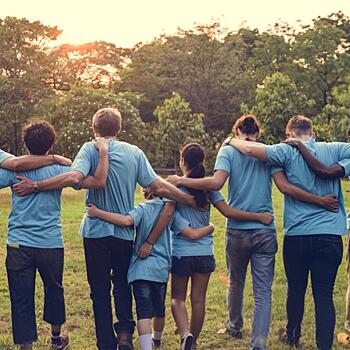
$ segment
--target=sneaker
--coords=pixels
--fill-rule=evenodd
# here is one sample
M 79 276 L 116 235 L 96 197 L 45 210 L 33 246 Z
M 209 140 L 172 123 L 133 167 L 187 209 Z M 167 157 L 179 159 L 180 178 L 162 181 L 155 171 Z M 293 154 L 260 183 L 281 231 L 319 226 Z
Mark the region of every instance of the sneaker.
M 69 342 L 69 337 L 66 335 L 62 335 L 60 336 L 61 340 L 61 344 L 59 345 L 55 344 L 52 342 L 53 340 L 51 339 L 51 343 L 50 350 L 64 350 L 68 349 L 70 341 Z
M 192 350 L 193 339 L 193 335 L 191 333 L 187 333 L 182 339 L 181 341 L 181 345 L 180 350 Z
M 296 339 L 289 339 L 288 336 L 286 328 L 280 328 L 279 331 L 279 339 L 283 344 L 288 345 L 292 347 L 299 348 L 301 347 L 300 338 Z
M 234 330 L 228 330 L 228 332 L 231 336 L 233 338 L 237 339 L 241 339 L 243 338 L 243 334 L 241 330 L 237 330 L 233 329 Z
M 120 350 L 134 350 L 132 339 L 133 338 L 132 334 L 124 333 L 118 333 L 117 338 L 118 342 L 118 346 L 117 349 Z
M 161 346 L 162 344 L 160 339 L 152 339 L 152 348 L 156 349 L 157 348 L 161 348 Z

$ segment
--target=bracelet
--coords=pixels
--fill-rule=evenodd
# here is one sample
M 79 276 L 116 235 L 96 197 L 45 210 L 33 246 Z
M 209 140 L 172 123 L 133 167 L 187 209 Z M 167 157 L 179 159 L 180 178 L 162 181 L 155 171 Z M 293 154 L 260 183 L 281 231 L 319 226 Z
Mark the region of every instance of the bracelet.
M 146 239 L 146 242 L 151 245 L 154 246 L 154 243 L 149 241 L 150 240 Z

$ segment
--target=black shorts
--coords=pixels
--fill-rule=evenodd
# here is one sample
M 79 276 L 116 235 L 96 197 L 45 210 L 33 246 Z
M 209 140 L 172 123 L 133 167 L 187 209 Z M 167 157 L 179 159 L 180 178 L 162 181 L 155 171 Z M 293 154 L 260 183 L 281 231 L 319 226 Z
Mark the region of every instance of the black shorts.
M 165 300 L 166 296 L 167 284 L 163 283 L 156 282 L 143 280 L 136 280 L 131 283 L 136 304 L 136 308 L 137 320 L 146 319 L 150 319 L 154 317 L 158 317 L 161 318 L 165 317 Z
M 213 254 L 208 256 L 184 256 L 182 257 L 172 256 L 172 266 L 171 273 L 179 276 L 186 277 L 190 276 L 195 273 L 212 273 L 215 269 L 215 260 Z

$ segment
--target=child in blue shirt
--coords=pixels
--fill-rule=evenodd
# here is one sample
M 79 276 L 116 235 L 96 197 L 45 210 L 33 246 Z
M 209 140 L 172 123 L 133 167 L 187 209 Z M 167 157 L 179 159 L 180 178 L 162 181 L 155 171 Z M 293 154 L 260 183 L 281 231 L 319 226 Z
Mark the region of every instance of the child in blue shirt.
M 171 230 L 176 233 L 180 233 L 190 239 L 198 239 L 212 233 L 214 229 L 213 225 L 209 224 L 195 229 L 191 227 L 188 221 L 182 218 L 180 214 L 176 213 L 172 218 L 168 215 L 168 224 L 157 234 L 157 238 L 155 241 L 152 229 L 161 213 L 167 206 L 171 207 L 172 203 L 155 196 L 148 188 L 144 192 L 146 202 L 142 203 L 138 205 L 126 215 L 107 212 L 99 209 L 92 204 L 87 210 L 89 217 L 97 217 L 122 227 L 133 226 L 136 228 L 136 237 L 131 261 L 128 273 L 128 282 L 132 285 L 134 297 L 136 301 L 137 325 L 140 345 L 142 350 L 148 350 L 152 349 L 151 322 L 153 318 L 153 346 L 160 347 L 162 334 L 164 326 L 166 289 L 171 265 Z M 145 242 L 153 247 L 146 259 L 143 259 L 143 246 Z

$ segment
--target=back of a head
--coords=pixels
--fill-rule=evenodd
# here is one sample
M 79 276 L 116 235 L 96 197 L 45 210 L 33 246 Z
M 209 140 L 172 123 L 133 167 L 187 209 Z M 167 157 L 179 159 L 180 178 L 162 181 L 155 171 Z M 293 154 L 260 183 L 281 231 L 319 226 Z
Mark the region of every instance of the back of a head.
M 236 121 L 232 128 L 232 131 L 234 135 L 238 135 L 238 130 L 242 133 L 246 135 L 255 135 L 260 133 L 260 127 L 259 123 L 257 119 L 254 115 L 244 115 L 237 119 Z
M 183 160 L 185 165 L 188 170 L 187 176 L 190 178 L 203 178 L 206 174 L 204 163 L 205 156 L 205 152 L 202 146 L 196 143 L 192 143 L 184 146 L 180 152 L 180 155 Z M 199 190 L 188 188 L 189 193 L 195 197 L 196 203 L 199 208 L 205 208 L 208 204 L 208 198 L 206 192 Z
M 56 138 L 56 134 L 54 128 L 51 124 L 46 121 L 42 120 L 34 120 L 23 128 L 23 138 L 25 145 L 31 155 L 44 155 L 51 149 L 55 142 Z
M 122 119 L 121 114 L 117 108 L 102 108 L 97 111 L 93 117 L 93 125 L 94 131 L 98 133 L 102 137 L 115 137 L 120 133 L 121 129 Z
M 286 129 L 286 137 L 290 137 L 292 132 L 297 136 L 299 137 L 311 134 L 313 131 L 313 122 L 308 118 L 304 116 L 300 115 L 296 115 L 296 116 L 291 117 L 287 124 Z

